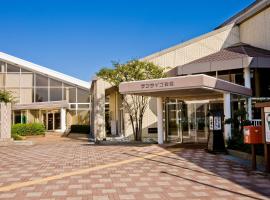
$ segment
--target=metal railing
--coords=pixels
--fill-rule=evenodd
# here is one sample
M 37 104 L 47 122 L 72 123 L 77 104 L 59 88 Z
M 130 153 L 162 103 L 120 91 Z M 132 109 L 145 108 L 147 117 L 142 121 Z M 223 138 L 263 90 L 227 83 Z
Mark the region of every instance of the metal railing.
M 253 119 L 251 120 L 252 126 L 258 126 L 262 125 L 262 120 L 260 119 Z

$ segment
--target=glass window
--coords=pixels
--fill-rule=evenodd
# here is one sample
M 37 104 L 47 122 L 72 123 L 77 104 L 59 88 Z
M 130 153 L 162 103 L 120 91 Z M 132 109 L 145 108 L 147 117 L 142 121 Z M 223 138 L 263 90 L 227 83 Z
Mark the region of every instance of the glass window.
M 67 113 L 67 126 L 69 127 L 74 124 L 78 124 L 77 121 L 77 116 L 76 111 L 70 110 L 68 110 Z
M 84 104 L 78 104 L 78 109 L 89 109 L 90 108 L 90 104 L 86 104 L 88 103 Z
M 63 92 L 63 100 L 68 100 L 68 88 L 64 87 Z
M 62 99 L 62 82 L 55 80 L 50 78 L 50 101 L 61 101 Z
M 260 68 L 262 69 L 257 69 L 257 73 L 255 75 L 255 79 L 253 89 L 255 89 L 255 90 L 254 94 L 258 97 L 270 97 L 270 81 L 269 77 L 270 69 L 266 69 Z
M 36 102 L 44 102 L 48 101 L 48 89 L 46 88 L 36 88 Z
M 7 72 L 20 72 L 20 67 L 9 64 L 7 64 Z
M 21 72 L 24 73 L 30 73 L 32 72 L 23 68 L 21 68 Z
M 56 112 L 58 113 L 54 113 L 54 129 L 61 129 L 61 117 L 60 112 Z
M 64 84 L 63 95 L 63 100 L 65 100 L 69 101 L 70 91 L 69 93 L 70 88 L 75 88 L 71 85 Z M 76 99 L 75 100 L 73 99 L 75 103 Z
M 14 111 L 14 124 L 22 123 L 21 122 L 21 112 L 19 111 Z
M 62 82 L 55 80 L 50 78 L 50 87 L 61 87 L 62 89 Z
M 78 87 L 77 92 L 77 94 L 78 98 L 77 96 L 78 103 L 88 103 L 90 102 L 89 97 L 89 92 L 87 90 L 79 89 Z
M 68 91 L 69 94 L 68 95 L 69 98 L 68 99 L 69 103 L 76 103 L 76 88 L 69 88 Z
M 218 75 L 218 78 L 223 80 L 231 82 L 231 75 L 229 74 L 225 75 Z
M 238 73 L 240 74 L 235 74 L 235 83 L 240 85 L 244 85 L 244 80 L 243 73 Z
M 36 85 L 35 83 L 36 87 L 47 87 L 48 85 L 48 77 L 43 76 L 38 74 L 36 74 Z
M 61 101 L 62 99 L 62 88 L 50 88 L 50 101 Z
M 77 124 L 86 125 L 90 124 L 89 123 L 90 115 L 89 111 L 78 111 L 77 114 L 77 121 L 76 119 L 77 123 Z

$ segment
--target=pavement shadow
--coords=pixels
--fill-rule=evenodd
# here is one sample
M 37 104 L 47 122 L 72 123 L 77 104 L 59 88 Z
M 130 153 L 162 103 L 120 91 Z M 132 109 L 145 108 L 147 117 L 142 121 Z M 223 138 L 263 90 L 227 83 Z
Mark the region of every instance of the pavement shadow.
M 229 160 L 225 160 L 221 155 L 216 155 L 208 153 L 204 150 L 205 145 L 184 144 L 182 145 L 179 144 L 175 146 L 166 147 L 162 147 L 166 150 L 174 154 L 173 156 L 168 155 L 160 155 L 157 153 L 147 152 L 135 150 L 135 154 L 131 153 L 123 153 L 135 157 L 144 157 L 140 154 L 156 155 L 154 158 L 143 158 L 148 161 L 153 162 L 169 166 L 167 168 L 174 167 L 179 168 L 179 170 L 186 170 L 194 173 L 200 175 L 205 175 L 213 178 L 218 177 L 225 179 L 249 190 L 257 193 L 269 198 L 270 196 L 270 191 L 261 186 L 261 182 L 257 180 L 263 180 L 269 187 L 270 183 L 270 177 L 259 174 L 256 174 L 248 169 L 246 166 L 242 166 L 239 164 Z M 219 187 L 210 183 L 205 183 L 198 180 L 194 180 L 194 177 L 189 178 L 178 173 L 175 174 L 168 171 L 161 171 L 160 173 L 164 174 L 178 178 L 182 180 L 186 180 L 204 186 L 228 192 L 239 196 L 245 198 L 249 198 L 258 200 L 262 200 L 261 198 L 240 192 L 240 191 Z M 189 168 L 184 166 L 180 161 L 184 161 L 192 163 L 196 165 L 196 169 Z M 207 164 L 206 166 L 207 160 L 212 160 Z M 221 165 L 224 163 L 224 166 Z M 179 149 L 179 151 L 175 150 Z

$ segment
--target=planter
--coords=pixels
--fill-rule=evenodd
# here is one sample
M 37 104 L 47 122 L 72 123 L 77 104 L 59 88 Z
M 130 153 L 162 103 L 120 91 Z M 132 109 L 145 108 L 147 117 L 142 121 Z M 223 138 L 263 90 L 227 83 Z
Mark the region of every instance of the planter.
M 230 149 L 227 149 L 228 153 L 231 155 L 242 159 L 251 161 L 252 159 L 251 154 L 244 152 L 239 151 Z M 262 156 L 258 156 L 257 154 L 256 159 L 257 164 L 262 165 L 264 165 L 264 157 Z

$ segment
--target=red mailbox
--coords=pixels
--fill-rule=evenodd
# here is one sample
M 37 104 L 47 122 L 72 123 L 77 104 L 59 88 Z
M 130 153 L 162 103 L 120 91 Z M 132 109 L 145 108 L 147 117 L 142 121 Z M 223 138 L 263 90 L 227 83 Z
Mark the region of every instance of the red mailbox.
M 262 131 L 262 127 L 260 126 L 244 126 L 244 143 L 249 144 L 262 144 L 263 142 Z

